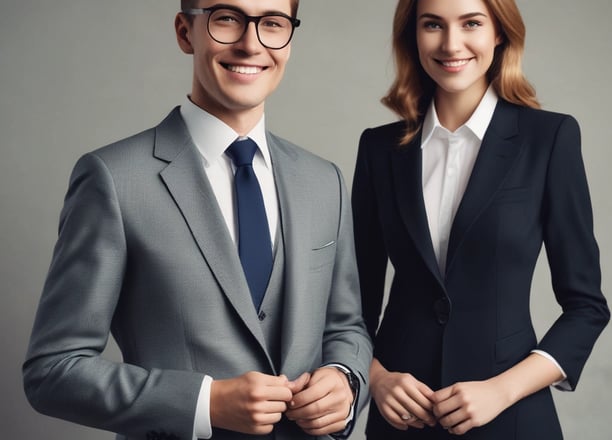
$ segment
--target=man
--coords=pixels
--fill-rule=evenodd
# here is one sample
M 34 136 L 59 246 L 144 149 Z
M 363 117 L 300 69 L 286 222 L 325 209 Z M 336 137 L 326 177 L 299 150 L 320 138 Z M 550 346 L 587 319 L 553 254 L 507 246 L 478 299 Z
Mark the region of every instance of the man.
M 280 83 L 290 51 L 290 42 L 295 26 L 298 0 L 202 0 L 183 3 L 175 22 L 178 44 L 184 53 L 193 55 L 193 85 L 189 98 L 156 127 L 83 156 L 74 168 L 61 217 L 59 237 L 39 307 L 24 368 L 24 386 L 31 405 L 42 413 L 118 433 L 119 439 L 245 439 L 261 434 L 278 440 L 347 435 L 366 397 L 371 345 L 362 323 L 348 198 L 339 170 L 333 165 L 264 130 L 264 101 Z M 111 331 L 124 357 L 120 364 L 100 357 Z

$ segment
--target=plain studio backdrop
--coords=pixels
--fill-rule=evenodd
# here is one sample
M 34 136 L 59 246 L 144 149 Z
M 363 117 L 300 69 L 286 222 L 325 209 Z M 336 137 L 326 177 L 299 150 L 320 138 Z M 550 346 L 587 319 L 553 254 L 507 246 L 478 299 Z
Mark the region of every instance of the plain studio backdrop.
M 191 59 L 178 50 L 172 24 L 179 0 L 19 0 L 2 0 L 0 19 L 0 239 L 2 294 L 0 298 L 0 424 L 3 438 L 60 440 L 83 438 L 90 440 L 111 439 L 112 435 L 36 414 L 29 406 L 22 390 L 21 369 L 33 319 L 57 234 L 58 218 L 70 172 L 77 158 L 85 152 L 157 124 L 191 90 Z M 302 0 L 299 14 L 304 24 L 296 31 L 291 58 L 284 82 L 267 104 L 266 117 L 269 129 L 339 164 L 350 186 L 359 135 L 363 129 L 396 119 L 379 102 L 394 75 L 389 43 L 395 0 Z M 612 63 L 610 56 L 612 5 L 608 0 L 519 0 L 528 31 L 524 68 L 546 109 L 573 114 L 580 123 L 583 135 L 583 152 L 590 185 L 595 216 L 595 230 L 600 245 L 604 293 L 609 292 L 612 257 L 612 222 L 610 124 Z M 553 392 L 567 439 L 598 440 L 610 436 L 610 386 L 612 382 L 612 333 L 608 327 L 598 342 L 575 393 Z M 544 254 L 533 282 L 533 312 L 536 328 L 540 336 L 560 312 L 553 296 Z M 363 415 L 352 439 L 363 439 Z M 106 356 L 118 358 L 117 350 L 111 342 Z

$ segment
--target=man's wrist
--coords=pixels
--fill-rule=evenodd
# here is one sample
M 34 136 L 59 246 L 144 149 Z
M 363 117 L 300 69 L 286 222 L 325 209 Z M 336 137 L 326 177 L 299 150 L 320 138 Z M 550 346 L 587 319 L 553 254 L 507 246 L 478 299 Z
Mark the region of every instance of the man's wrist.
M 345 421 L 345 429 L 339 432 L 331 434 L 332 437 L 336 439 L 343 439 L 348 437 L 352 431 L 355 423 L 356 407 L 358 401 L 360 385 L 358 377 L 347 367 L 341 364 L 329 364 L 325 367 L 332 367 L 344 375 L 351 390 L 352 394 L 352 401 L 350 405 L 349 413 Z

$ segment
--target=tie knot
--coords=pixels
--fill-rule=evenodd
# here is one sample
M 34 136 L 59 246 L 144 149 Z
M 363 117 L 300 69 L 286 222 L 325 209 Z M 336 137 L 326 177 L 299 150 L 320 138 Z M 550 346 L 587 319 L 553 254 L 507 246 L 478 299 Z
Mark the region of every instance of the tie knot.
M 252 165 L 252 161 L 254 156 L 257 149 L 257 145 L 251 138 L 248 138 L 240 140 L 240 139 L 233 142 L 226 150 L 226 154 L 231 158 L 233 162 L 236 167 Z

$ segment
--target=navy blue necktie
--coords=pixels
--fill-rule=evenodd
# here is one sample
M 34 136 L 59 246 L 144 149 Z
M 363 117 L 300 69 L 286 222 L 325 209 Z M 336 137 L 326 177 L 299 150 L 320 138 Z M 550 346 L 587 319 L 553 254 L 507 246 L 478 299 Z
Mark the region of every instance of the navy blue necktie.
M 273 261 L 270 234 L 263 198 L 260 187 L 252 166 L 252 161 L 258 145 L 250 138 L 245 139 L 233 142 L 226 151 L 236 167 L 234 181 L 237 204 L 239 232 L 238 237 L 238 243 L 239 255 L 255 307 L 259 309 L 265 293 L 271 273 Z

